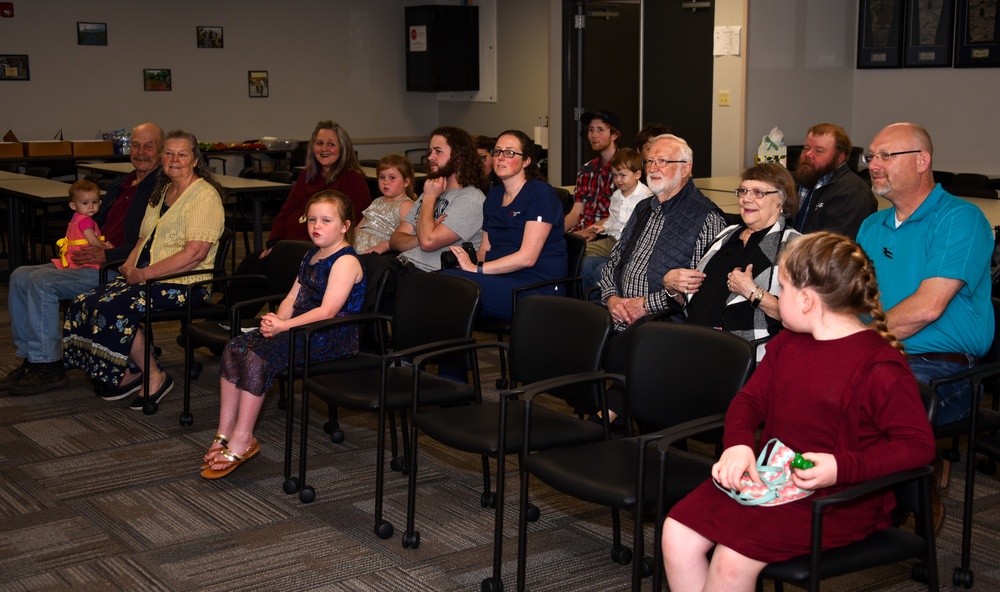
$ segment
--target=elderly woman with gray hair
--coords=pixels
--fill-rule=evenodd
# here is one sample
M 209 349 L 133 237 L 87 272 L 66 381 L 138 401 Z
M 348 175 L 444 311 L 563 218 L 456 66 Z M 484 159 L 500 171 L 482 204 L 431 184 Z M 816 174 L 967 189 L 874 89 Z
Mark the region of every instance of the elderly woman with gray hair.
M 779 286 L 777 276 L 779 256 L 789 240 L 800 235 L 786 221 L 786 217 L 794 219 L 799 203 L 794 181 L 789 172 L 780 165 L 763 163 L 742 171 L 740 187 L 735 190 L 740 208 L 740 223 L 725 228 L 715 239 L 697 265 L 701 281 L 687 294 L 686 321 L 725 330 L 751 341 L 776 333 L 782 328 L 778 303 Z M 758 359 L 763 356 L 763 348 L 758 349 Z

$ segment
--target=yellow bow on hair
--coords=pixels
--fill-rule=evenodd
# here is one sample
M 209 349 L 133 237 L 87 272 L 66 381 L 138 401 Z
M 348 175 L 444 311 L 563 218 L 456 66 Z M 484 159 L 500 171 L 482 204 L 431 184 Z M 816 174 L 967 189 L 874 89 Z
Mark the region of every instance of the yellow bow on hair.
M 65 268 L 69 267 L 66 255 L 70 246 L 81 246 L 89 244 L 87 239 L 81 239 L 69 240 L 64 237 L 57 241 L 56 246 L 59 247 L 59 253 L 63 267 Z M 100 236 L 98 240 L 105 241 L 105 236 Z

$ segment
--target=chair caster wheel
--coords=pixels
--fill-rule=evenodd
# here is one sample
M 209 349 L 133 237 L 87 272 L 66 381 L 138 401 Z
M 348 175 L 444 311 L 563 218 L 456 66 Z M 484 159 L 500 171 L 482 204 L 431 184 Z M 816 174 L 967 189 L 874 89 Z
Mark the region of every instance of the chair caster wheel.
M 158 405 L 155 401 L 150 401 L 143 406 L 142 410 L 145 415 L 152 415 L 156 413 L 158 409 Z
M 154 346 L 152 352 L 153 353 L 155 357 L 159 358 L 160 357 L 162 353 L 162 349 L 158 346 Z
M 200 377 L 201 369 L 199 368 L 192 368 L 189 373 L 189 377 L 191 381 L 196 381 Z
M 653 559 L 649 556 L 645 556 L 642 561 L 640 572 L 642 578 L 646 578 L 652 575 L 654 570 L 653 565 Z
M 611 556 L 612 560 L 622 565 L 628 565 L 632 559 L 632 550 L 628 547 L 622 546 L 617 549 L 612 549 Z
M 344 432 L 338 428 L 334 429 L 330 433 L 330 437 L 332 442 L 336 444 L 340 444 L 344 442 L 345 438 Z
M 304 486 L 299 493 L 299 498 L 301 502 L 306 504 L 311 503 L 315 500 L 315 491 L 313 487 L 309 486 Z
M 528 522 L 535 522 L 539 519 L 540 515 L 540 511 L 538 507 L 533 504 L 528 504 L 526 512 L 526 517 Z
M 402 537 L 402 545 L 404 548 L 417 549 L 420 543 L 420 535 L 419 531 L 413 531 L 411 532 L 405 532 Z
M 977 470 L 981 473 L 985 475 L 994 475 L 997 471 L 998 466 L 996 462 L 990 459 L 980 460 L 977 464 Z
M 286 398 L 282 397 L 277 401 L 277 406 L 279 410 L 286 410 L 287 408 L 287 402 Z
M 328 421 L 326 421 L 323 425 L 323 429 L 324 433 L 328 434 L 328 435 L 332 433 L 333 429 L 333 427 L 332 422 Z
M 392 458 L 390 462 L 390 467 L 392 471 L 399 472 L 403 469 L 403 462 L 398 458 Z
M 191 426 L 193 423 L 193 415 L 190 413 L 181 413 L 179 421 L 181 426 Z
M 382 520 L 374 529 L 374 531 L 380 539 L 386 539 L 390 538 L 393 534 L 394 530 L 392 524 L 385 520 Z
M 915 563 L 911 571 L 911 579 L 916 582 L 923 583 L 927 583 L 927 569 L 923 562 L 919 562 Z
M 291 494 L 296 493 L 299 489 L 299 484 L 298 479 L 294 477 L 291 477 L 284 480 L 282 487 L 283 491 L 287 494 Z
M 480 500 L 482 508 L 495 508 L 496 499 L 495 497 L 495 493 L 491 492 L 484 492 L 481 496 L 481 500 Z
M 972 570 L 968 568 L 956 567 L 953 573 L 953 584 L 957 587 L 963 587 L 971 589 L 973 585 L 974 579 Z
M 961 452 L 956 449 L 945 449 L 941 455 L 942 459 L 955 463 L 961 461 Z
M 487 578 L 482 581 L 481 586 L 481 592 L 503 592 L 503 584 L 502 580 L 496 580 L 491 578 Z
M 495 384 L 497 389 L 499 390 L 503 390 L 507 388 L 509 384 L 508 380 L 504 379 L 497 379 Z

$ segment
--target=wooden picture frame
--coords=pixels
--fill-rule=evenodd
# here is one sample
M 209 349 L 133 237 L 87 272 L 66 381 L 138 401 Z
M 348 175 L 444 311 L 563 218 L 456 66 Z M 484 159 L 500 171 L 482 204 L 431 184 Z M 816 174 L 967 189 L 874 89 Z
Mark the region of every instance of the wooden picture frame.
M 269 98 L 269 80 L 267 71 L 254 71 L 248 71 L 248 90 L 250 98 Z
M 0 80 L 14 80 L 25 81 L 30 80 L 30 75 L 28 55 L 22 54 L 0 54 Z
M 219 26 L 196 26 L 196 42 L 198 48 L 220 49 L 224 47 L 223 31 L 223 27 Z
M 995 0 L 958 0 L 955 33 L 955 68 L 976 67 L 1000 67 L 1000 7 Z
M 860 0 L 857 64 L 857 69 L 880 68 L 898 68 L 902 66 L 902 41 L 904 0 Z
M 172 91 L 172 86 L 171 69 L 143 69 L 143 75 L 144 91 Z
M 107 23 L 83 22 L 77 22 L 77 41 L 78 45 L 102 46 L 107 46 Z
M 955 0 L 911 0 L 906 6 L 906 34 L 904 60 L 904 67 L 950 67 L 952 64 Z

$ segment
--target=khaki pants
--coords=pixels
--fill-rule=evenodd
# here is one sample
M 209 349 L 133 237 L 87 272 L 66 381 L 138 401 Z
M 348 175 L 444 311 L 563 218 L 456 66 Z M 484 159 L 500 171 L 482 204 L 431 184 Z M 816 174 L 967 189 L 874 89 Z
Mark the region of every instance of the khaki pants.
M 601 257 L 610 258 L 612 250 L 617 241 L 615 238 L 608 236 L 594 240 L 587 244 L 585 254 L 588 257 Z

